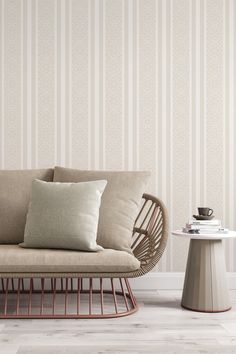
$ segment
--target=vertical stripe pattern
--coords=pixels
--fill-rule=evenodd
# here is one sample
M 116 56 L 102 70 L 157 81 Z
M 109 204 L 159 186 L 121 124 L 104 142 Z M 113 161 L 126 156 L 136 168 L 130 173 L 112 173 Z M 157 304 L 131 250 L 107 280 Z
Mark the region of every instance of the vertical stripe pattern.
M 57 164 L 81 169 L 136 170 L 151 170 L 152 176 L 147 192 L 153 193 L 163 199 L 169 211 L 170 228 L 180 228 L 200 205 L 212 207 L 217 217 L 222 219 L 226 227 L 235 229 L 236 191 L 234 184 L 236 176 L 236 125 L 235 121 L 236 81 L 236 5 L 234 0 L 21 0 L 0 0 L 0 168 L 14 169 L 47 167 Z M 187 241 L 169 238 L 167 250 L 158 266 L 160 271 L 182 271 L 186 265 Z M 232 240 L 226 243 L 227 266 L 230 271 L 236 271 L 235 251 L 236 243 Z

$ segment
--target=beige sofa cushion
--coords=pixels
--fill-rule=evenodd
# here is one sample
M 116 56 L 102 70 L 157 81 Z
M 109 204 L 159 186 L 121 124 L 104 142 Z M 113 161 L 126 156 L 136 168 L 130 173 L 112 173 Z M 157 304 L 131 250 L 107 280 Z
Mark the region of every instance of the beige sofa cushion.
M 32 186 L 31 200 L 28 213 L 27 218 L 24 236 L 24 242 L 19 246 L 34 248 L 51 248 L 90 251 L 97 251 L 102 250 L 102 247 L 97 245 L 96 241 L 101 197 L 107 182 L 103 180 L 78 183 L 59 183 L 34 180 Z
M 46 181 L 53 181 L 53 169 L 37 169 L 35 170 L 1 170 L 0 173 L 0 244 L 17 244 L 23 241 L 27 210 L 30 198 L 32 181 L 37 178 L 38 179 Z
M 126 251 L 131 253 L 132 231 L 135 219 L 138 213 L 142 196 L 145 191 L 150 174 L 149 172 L 125 172 L 121 171 L 117 172 L 105 171 L 84 171 L 59 167 L 55 167 L 54 174 L 54 181 L 61 182 L 83 182 L 104 179 L 108 182 L 105 190 L 102 196 L 99 219 L 97 243 L 105 248 L 109 248 Z
M 64 273 L 69 272 L 89 272 L 93 273 L 98 272 L 126 272 L 133 271 L 140 268 L 140 262 L 132 255 L 125 252 L 108 249 L 98 252 L 86 252 L 62 250 L 38 249 L 26 249 L 16 245 L 0 245 L 0 266 L 1 272 L 43 272 L 60 272 Z

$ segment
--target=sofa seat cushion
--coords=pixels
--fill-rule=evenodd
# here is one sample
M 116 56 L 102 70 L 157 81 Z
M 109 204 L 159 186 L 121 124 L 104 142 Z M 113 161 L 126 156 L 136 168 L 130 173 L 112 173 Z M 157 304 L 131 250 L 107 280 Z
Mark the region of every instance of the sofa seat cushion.
M 2 273 L 7 272 L 13 273 L 30 272 L 43 273 L 58 272 L 65 273 L 69 272 L 90 273 L 122 272 L 128 272 L 136 270 L 140 268 L 140 262 L 132 255 L 124 251 L 120 251 L 108 249 L 98 252 L 87 252 L 63 250 L 41 249 L 26 249 L 16 245 L 0 245 L 0 269 Z

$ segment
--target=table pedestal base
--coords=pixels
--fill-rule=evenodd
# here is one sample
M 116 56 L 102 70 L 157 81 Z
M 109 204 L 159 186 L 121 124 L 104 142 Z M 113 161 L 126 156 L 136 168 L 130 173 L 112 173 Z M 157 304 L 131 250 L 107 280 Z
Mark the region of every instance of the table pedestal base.
M 230 298 L 227 283 L 225 261 L 222 240 L 211 240 L 191 239 L 189 251 L 183 292 L 181 305 L 185 308 L 196 311 L 205 312 L 221 312 L 229 310 L 231 306 Z

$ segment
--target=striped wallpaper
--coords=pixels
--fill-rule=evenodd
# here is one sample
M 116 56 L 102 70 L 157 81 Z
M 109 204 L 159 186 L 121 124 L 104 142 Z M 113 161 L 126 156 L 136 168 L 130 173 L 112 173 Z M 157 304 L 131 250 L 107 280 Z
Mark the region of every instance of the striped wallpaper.
M 236 228 L 236 188 L 234 184 L 236 177 L 235 143 L 236 135 L 235 106 L 236 98 L 236 2 L 232 0 L 0 0 L 0 168 L 5 169 L 34 168 L 52 166 L 56 164 L 87 169 L 145 169 L 153 171 L 149 191 L 164 199 L 169 211 L 171 229 L 182 226 L 199 205 L 209 206 L 213 208 L 217 217 L 222 218 L 226 227 Z M 187 240 L 170 238 L 167 250 L 158 268 L 162 271 L 183 271 L 186 262 Z M 231 241 L 226 244 L 228 270 L 236 272 L 236 244 Z

